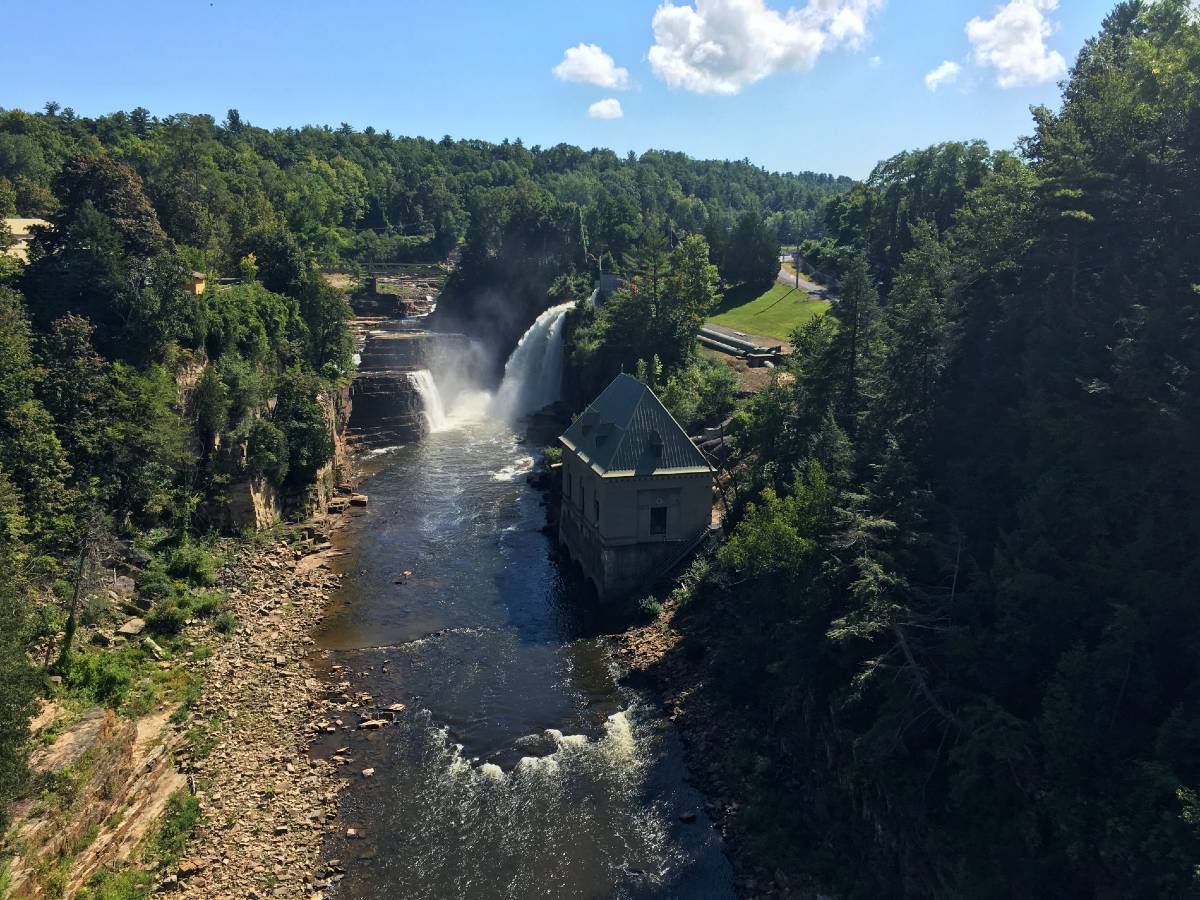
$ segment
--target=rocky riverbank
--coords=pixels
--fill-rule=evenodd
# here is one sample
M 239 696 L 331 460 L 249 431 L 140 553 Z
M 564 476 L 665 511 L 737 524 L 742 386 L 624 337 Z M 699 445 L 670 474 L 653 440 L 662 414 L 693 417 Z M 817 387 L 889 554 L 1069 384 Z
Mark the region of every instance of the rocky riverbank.
M 614 656 L 622 673 L 623 681 L 651 695 L 675 725 L 684 747 L 691 780 L 706 798 L 706 812 L 722 836 L 726 853 L 735 870 L 735 887 L 740 897 L 756 900 L 819 897 L 815 886 L 800 884 L 786 875 L 752 839 L 744 814 L 756 768 L 770 763 L 763 752 L 771 739 L 729 705 L 711 669 L 712 650 L 733 625 L 726 618 L 730 612 L 713 605 L 681 608 L 675 598 L 668 599 L 652 622 L 614 636 Z
M 315 538 L 244 547 L 225 573 L 230 607 L 240 626 L 204 663 L 204 690 L 180 728 L 185 744 L 176 756 L 200 802 L 202 819 L 176 872 L 167 877 L 182 897 L 211 898 L 315 897 L 328 882 L 319 878 L 321 841 L 336 819 L 340 782 L 333 762 L 308 756 L 310 742 L 332 725 L 325 716 L 333 704 L 321 672 L 313 665 L 311 634 L 340 578 L 326 566 L 334 552 L 324 539 L 334 522 L 319 523 Z

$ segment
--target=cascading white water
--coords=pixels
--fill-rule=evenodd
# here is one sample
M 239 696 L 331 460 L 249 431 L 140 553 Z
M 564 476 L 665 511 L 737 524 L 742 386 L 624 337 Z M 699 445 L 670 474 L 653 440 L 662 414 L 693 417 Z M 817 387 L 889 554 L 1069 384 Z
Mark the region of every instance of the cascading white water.
M 511 421 L 539 410 L 560 398 L 563 363 L 563 344 L 562 335 L 565 315 L 575 305 L 573 300 L 546 310 L 539 316 L 522 337 L 505 364 L 504 376 L 495 399 L 494 408 L 499 417 Z
M 408 377 L 422 402 L 424 415 L 430 432 L 437 432 L 445 430 L 447 426 L 447 419 L 441 395 L 430 371 L 422 369 L 408 373 Z

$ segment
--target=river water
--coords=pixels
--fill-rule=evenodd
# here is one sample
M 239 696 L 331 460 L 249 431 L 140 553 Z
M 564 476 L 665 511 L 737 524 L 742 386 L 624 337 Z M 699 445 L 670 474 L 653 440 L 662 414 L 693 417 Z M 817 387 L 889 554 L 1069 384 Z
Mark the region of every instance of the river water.
M 448 410 L 442 430 L 369 460 L 370 474 L 362 485 L 372 504 L 339 538 L 344 587 L 317 639 L 349 693 L 368 693 L 374 706 L 405 705 L 393 727 L 332 735 L 318 750 L 350 757 L 351 783 L 343 797 L 343 823 L 360 833 L 355 839 L 337 836 L 327 850 L 347 872 L 334 894 L 360 898 L 732 898 L 731 873 L 697 792 L 686 781 L 676 733 L 649 703 L 617 684 L 594 601 L 553 560 L 540 495 L 525 483 L 535 453 L 552 435 L 526 437 L 491 417 L 485 396 L 470 395 Z

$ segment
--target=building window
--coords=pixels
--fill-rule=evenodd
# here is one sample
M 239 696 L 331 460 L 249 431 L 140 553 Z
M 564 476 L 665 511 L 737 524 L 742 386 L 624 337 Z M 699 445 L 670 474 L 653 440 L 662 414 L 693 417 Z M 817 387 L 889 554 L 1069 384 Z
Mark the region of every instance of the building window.
M 650 534 L 655 535 L 665 535 L 667 527 L 667 507 L 661 506 L 657 506 L 650 509 Z
M 600 520 L 600 506 L 598 496 L 598 494 L 594 496 L 594 514 L 595 520 L 598 524 Z

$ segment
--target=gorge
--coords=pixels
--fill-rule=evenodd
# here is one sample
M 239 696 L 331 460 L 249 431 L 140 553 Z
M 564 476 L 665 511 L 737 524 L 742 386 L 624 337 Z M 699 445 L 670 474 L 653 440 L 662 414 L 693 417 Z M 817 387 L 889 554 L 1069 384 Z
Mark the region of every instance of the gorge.
M 326 849 L 345 871 L 341 896 L 568 897 L 732 897 L 731 873 L 697 791 L 687 782 L 677 735 L 652 704 L 619 683 L 604 634 L 604 616 L 575 573 L 561 569 L 547 535 L 540 495 L 525 482 L 536 453 L 554 434 L 522 417 L 557 399 L 562 367 L 562 323 L 571 303 L 541 313 L 510 356 L 495 396 L 457 386 L 443 401 L 429 369 L 416 369 L 410 377 L 429 423 L 421 437 L 366 459 L 362 489 L 371 495 L 371 509 L 334 537 L 343 586 L 317 635 L 322 666 L 339 689 L 382 711 L 395 707 L 390 727 L 332 735 L 313 752 L 343 758 L 354 776 L 342 800 L 342 821 L 354 834 L 339 833 Z M 374 359 L 369 336 L 363 358 Z

